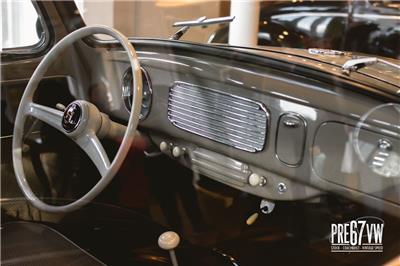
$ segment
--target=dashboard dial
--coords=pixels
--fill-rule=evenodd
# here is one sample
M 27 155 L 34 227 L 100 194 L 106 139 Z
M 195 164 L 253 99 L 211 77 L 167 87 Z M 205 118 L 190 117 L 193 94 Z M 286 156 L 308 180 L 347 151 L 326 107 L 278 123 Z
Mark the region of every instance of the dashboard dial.
M 139 119 L 142 121 L 147 117 L 150 112 L 152 101 L 152 90 L 150 78 L 147 72 L 144 68 L 141 68 L 142 74 L 142 81 L 143 85 L 142 96 L 142 102 L 140 115 Z M 123 76 L 122 87 L 122 95 L 125 106 L 130 113 L 132 107 L 133 87 L 133 83 L 132 72 L 131 68 L 128 68 L 125 72 Z
M 381 176 L 391 178 L 400 178 L 400 105 L 396 103 L 386 103 L 388 104 L 379 105 L 366 112 L 360 119 L 355 130 L 354 130 L 352 139 L 354 148 L 361 162 L 365 163 L 372 171 Z M 370 132 L 374 132 L 379 137 L 371 140 Z

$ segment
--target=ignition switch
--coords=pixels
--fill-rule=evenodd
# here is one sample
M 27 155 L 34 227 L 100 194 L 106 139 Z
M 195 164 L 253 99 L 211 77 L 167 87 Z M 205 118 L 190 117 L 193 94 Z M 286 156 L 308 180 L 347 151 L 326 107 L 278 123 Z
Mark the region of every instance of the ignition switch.
M 267 214 L 271 213 L 274 209 L 275 207 L 275 203 L 272 201 L 267 200 L 263 199 L 262 201 L 261 199 L 260 206 L 260 210 L 263 214 Z

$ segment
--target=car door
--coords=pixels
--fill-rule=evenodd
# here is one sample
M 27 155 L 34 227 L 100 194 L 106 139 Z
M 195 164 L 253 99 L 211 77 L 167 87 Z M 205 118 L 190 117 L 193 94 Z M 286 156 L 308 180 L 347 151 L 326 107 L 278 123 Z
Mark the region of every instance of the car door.
M 65 35 L 65 30 L 60 26 L 54 26 L 52 23 L 58 15 L 52 4 L 48 2 L 24 1 L 15 2 L 7 0 L 1 3 L 3 17 L 2 22 L 3 34 L 1 60 L 1 171 L 1 191 L 2 199 L 20 197 L 21 193 L 17 185 L 12 164 L 12 144 L 14 121 L 21 97 L 33 72 L 52 45 Z M 39 142 L 34 130 L 23 149 L 29 150 L 34 163 L 24 166 L 34 176 L 32 185 L 40 191 L 40 195 L 45 196 L 49 191 L 49 185 L 45 178 L 38 179 L 45 170 L 40 162 L 41 158 L 42 147 Z M 63 77 L 58 75 L 60 66 L 54 66 L 48 73 L 46 78 L 42 81 L 40 93 L 45 102 L 50 88 L 61 88 L 66 86 L 66 81 Z M 32 173 L 40 173 L 35 175 Z

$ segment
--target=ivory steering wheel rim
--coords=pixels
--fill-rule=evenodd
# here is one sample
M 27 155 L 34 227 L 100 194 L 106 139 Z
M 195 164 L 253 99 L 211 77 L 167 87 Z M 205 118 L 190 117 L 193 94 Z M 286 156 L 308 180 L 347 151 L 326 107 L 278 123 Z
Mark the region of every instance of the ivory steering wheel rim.
M 139 61 L 134 48 L 125 36 L 116 30 L 106 26 L 98 25 L 81 28 L 69 34 L 57 43 L 42 60 L 34 72 L 25 90 L 20 102 L 17 113 L 14 126 L 12 149 L 13 165 L 17 181 L 24 195 L 31 204 L 42 211 L 51 212 L 68 212 L 76 210 L 84 206 L 92 200 L 110 183 L 122 164 L 128 152 L 133 140 L 138 125 L 142 98 L 142 78 Z M 133 90 L 132 107 L 127 127 L 118 151 L 111 164 L 106 153 L 91 126 L 93 124 L 89 116 L 82 124 L 80 132 L 68 132 L 62 123 L 68 108 L 71 104 L 67 107 L 64 113 L 55 109 L 38 104 L 33 102 L 33 96 L 41 80 L 52 62 L 69 46 L 75 42 L 94 34 L 104 34 L 112 36 L 121 43 L 128 55 L 133 75 Z M 85 152 L 95 164 L 101 175 L 101 179 L 82 197 L 66 205 L 59 206 L 47 204 L 37 197 L 30 187 L 24 171 L 22 160 L 22 149 L 24 133 L 24 125 L 28 116 L 32 116 L 56 128 L 75 141 Z M 85 101 L 73 101 L 78 105 L 82 105 L 82 112 L 90 113 L 90 109 L 93 104 Z M 57 121 L 62 113 L 61 121 Z

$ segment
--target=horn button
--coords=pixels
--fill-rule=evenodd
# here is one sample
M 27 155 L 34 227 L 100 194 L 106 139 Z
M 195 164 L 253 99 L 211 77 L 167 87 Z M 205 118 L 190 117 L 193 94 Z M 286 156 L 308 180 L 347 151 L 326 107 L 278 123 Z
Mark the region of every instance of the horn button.
M 82 116 L 82 109 L 81 105 L 76 102 L 73 102 L 67 106 L 64 112 L 62 119 L 62 126 L 66 132 L 70 133 L 74 131 L 78 126 L 80 123 Z

